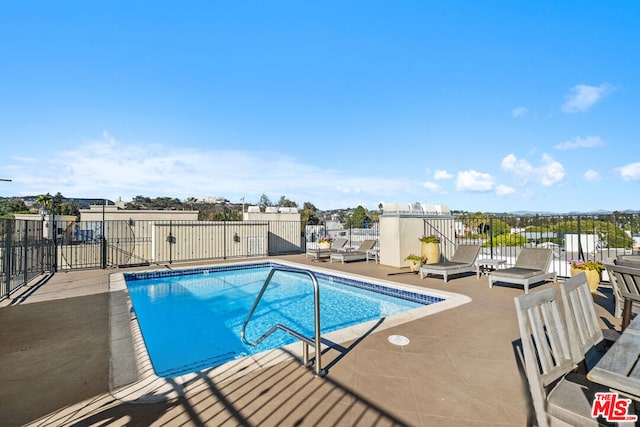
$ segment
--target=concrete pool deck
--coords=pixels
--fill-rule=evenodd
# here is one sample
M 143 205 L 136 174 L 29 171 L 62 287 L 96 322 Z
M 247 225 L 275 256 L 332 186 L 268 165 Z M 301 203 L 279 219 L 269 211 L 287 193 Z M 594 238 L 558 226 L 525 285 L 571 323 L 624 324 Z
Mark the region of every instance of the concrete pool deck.
M 95 270 L 61 273 L 41 278 L 0 303 L 0 425 L 136 425 L 323 425 L 409 425 L 413 426 L 450 425 L 526 425 L 531 423 L 532 414 L 527 383 L 519 363 L 519 335 L 513 297 L 522 294 L 522 288 L 499 286 L 489 290 L 486 277 L 477 280 L 475 274 L 452 278 L 447 284 L 437 278 L 422 279 L 404 269 L 363 262 L 341 264 L 322 263 L 320 267 L 421 287 L 464 294 L 473 300 L 469 303 L 377 332 L 375 327 L 355 340 L 343 344 L 343 351 L 329 350 L 323 353 L 323 364 L 330 371 L 325 378 L 315 378 L 295 360 L 285 361 L 232 379 L 224 372 L 196 375 L 185 390 L 184 396 L 167 401 L 139 404 L 119 401 L 109 393 L 109 275 L 115 272 L 139 271 L 143 269 Z M 619 326 L 619 321 L 611 315 L 613 302 L 610 289 L 601 288 L 595 299 L 604 326 Z M 389 335 L 402 335 L 411 339 L 408 346 L 395 346 L 387 341 Z M 312 266 L 318 266 L 302 254 L 277 258 Z M 551 287 L 558 289 L 559 284 L 547 283 L 531 290 Z

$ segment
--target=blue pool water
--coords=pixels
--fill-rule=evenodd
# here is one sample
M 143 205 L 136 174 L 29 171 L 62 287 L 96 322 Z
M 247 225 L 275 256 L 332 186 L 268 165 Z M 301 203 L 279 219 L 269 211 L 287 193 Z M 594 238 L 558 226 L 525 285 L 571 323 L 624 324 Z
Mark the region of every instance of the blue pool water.
M 158 376 L 171 377 L 221 365 L 229 361 L 295 342 L 295 338 L 281 331 L 276 332 L 257 346 L 247 346 L 241 341 L 240 332 L 244 321 L 274 263 L 261 263 L 178 271 L 124 274 L 138 321 L 151 361 Z M 316 273 L 320 286 L 322 334 L 441 301 L 441 298 L 336 276 Z M 308 276 L 277 271 L 247 327 L 246 338 L 253 342 L 277 322 L 312 337 L 314 333 L 313 303 L 313 287 Z

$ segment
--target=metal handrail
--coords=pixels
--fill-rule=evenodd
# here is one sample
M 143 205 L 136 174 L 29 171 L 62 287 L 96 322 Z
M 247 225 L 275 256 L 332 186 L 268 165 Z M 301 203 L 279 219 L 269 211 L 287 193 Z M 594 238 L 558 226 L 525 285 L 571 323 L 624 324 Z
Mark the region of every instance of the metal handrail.
M 424 218 L 423 225 L 424 235 L 433 235 L 437 237 L 440 241 L 444 243 L 444 251 L 441 252 L 448 260 L 455 251 L 456 247 L 456 242 L 450 239 L 441 231 L 432 224 L 428 222 L 428 220 Z
M 425 235 L 429 234 L 434 235 L 439 238 L 439 239 L 451 244 L 455 247 L 455 242 L 449 238 L 425 219 L 424 222 L 424 233 Z M 429 228 L 429 231 L 427 231 L 427 228 Z
M 257 345 L 278 329 L 282 330 L 303 342 L 303 366 L 309 366 L 309 357 L 308 346 L 313 344 L 315 351 L 314 376 L 324 376 L 327 372 L 321 368 L 321 346 L 320 323 L 320 300 L 319 285 L 314 273 L 308 270 L 304 270 L 281 267 L 272 268 L 263 285 L 248 315 L 243 324 L 241 332 L 241 338 L 244 343 L 251 346 Z M 276 271 L 286 272 L 300 274 L 305 274 L 309 276 L 314 287 L 314 332 L 315 338 L 309 338 L 290 328 L 279 323 L 273 326 L 259 338 L 252 343 L 246 340 L 245 335 L 246 327 L 271 280 Z

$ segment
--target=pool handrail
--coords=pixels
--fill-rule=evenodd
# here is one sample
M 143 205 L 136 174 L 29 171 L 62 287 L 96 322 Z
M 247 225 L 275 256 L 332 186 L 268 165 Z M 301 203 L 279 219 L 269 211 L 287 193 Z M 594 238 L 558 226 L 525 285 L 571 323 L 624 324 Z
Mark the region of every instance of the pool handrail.
M 273 267 L 269 273 L 247 317 L 243 323 L 241 334 L 241 338 L 244 343 L 251 346 L 257 345 L 278 329 L 282 330 L 303 342 L 303 366 L 309 366 L 309 361 L 308 346 L 313 344 L 315 351 L 314 376 L 324 376 L 327 372 L 322 369 L 321 360 L 320 309 L 320 294 L 318 281 L 314 273 L 308 270 L 283 267 Z M 273 276 L 278 271 L 308 275 L 312 282 L 314 289 L 314 338 L 309 338 L 290 328 L 279 323 L 276 324 L 254 342 L 249 342 L 245 337 L 245 329 Z

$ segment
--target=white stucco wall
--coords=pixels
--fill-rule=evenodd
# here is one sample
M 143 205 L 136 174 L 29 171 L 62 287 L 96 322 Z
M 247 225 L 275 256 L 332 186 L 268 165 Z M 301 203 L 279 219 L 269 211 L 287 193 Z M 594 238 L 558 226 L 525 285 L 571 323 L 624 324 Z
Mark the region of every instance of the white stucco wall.
M 418 239 L 422 236 L 424 228 L 424 218 L 416 216 L 411 217 L 395 216 L 388 216 L 382 215 L 380 218 L 380 263 L 386 265 L 398 267 L 408 266 L 408 261 L 405 261 L 406 256 L 410 254 L 420 255 L 421 244 Z
M 451 256 L 455 248 L 455 239 L 456 223 L 453 217 L 449 215 L 422 215 L 400 214 L 382 214 L 380 218 L 380 263 L 386 265 L 397 267 L 406 267 L 409 263 L 404 259 L 410 254 L 421 255 L 421 243 L 419 239 L 425 232 L 425 223 L 429 224 L 427 229 L 431 228 L 437 230 L 439 236 L 443 239 L 440 244 L 441 255 L 446 259 Z

